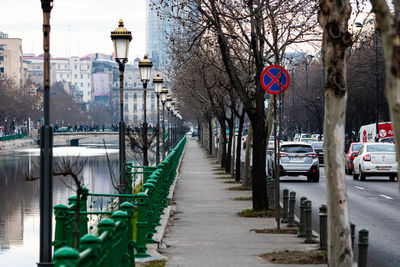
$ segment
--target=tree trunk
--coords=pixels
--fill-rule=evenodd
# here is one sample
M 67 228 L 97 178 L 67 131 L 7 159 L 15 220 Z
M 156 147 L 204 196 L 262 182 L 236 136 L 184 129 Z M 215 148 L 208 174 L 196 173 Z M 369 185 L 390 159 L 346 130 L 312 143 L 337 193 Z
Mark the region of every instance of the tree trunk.
M 252 184 L 251 176 L 250 175 L 251 155 L 251 151 L 253 136 L 253 132 L 251 123 L 249 123 L 248 130 L 248 134 L 246 144 L 245 158 L 244 167 L 244 172 L 242 184 L 244 186 L 251 186 Z
M 343 153 L 345 136 L 344 135 L 345 124 L 346 102 L 347 95 L 346 90 L 346 71 L 345 52 L 351 43 L 351 36 L 348 30 L 348 21 L 350 17 L 351 9 L 348 0 L 322 0 L 319 2 L 320 10 L 318 19 L 323 29 L 323 40 L 322 45 L 323 57 L 325 68 L 325 114 L 324 129 L 325 171 L 327 183 L 328 227 L 328 266 L 352 266 L 352 261 L 353 255 L 351 245 L 351 235 L 349 221 L 349 210 L 347 202 L 344 167 Z
M 212 155 L 213 151 L 213 147 L 212 146 L 213 144 L 212 139 L 213 141 L 212 135 L 213 131 L 212 130 L 212 119 L 209 119 L 208 123 L 209 135 L 208 133 L 209 139 L 209 155 Z
M 221 158 L 221 168 L 225 168 L 226 162 L 226 156 L 227 158 L 226 149 L 226 127 L 225 122 L 226 121 L 222 120 L 222 124 L 220 121 L 220 127 L 221 131 L 220 136 L 220 140 Z
M 236 117 L 237 116 L 233 115 L 233 134 L 233 141 L 231 150 L 232 150 L 231 168 L 231 174 L 232 178 L 234 178 L 235 170 L 235 156 L 236 149 L 235 151 L 236 145 Z
M 242 134 L 244 122 L 244 112 L 239 118 L 239 123 L 238 136 L 236 148 L 236 155 L 237 153 L 236 160 L 235 181 L 238 182 L 239 182 L 241 178 L 241 168 L 240 170 L 241 162 L 241 148 L 242 144 L 241 140 L 242 138 Z
M 381 37 L 383 46 L 386 69 L 386 83 L 385 94 L 388 101 L 391 121 L 392 121 L 392 126 L 394 133 L 396 149 L 396 157 L 400 159 L 400 63 L 399 65 L 400 57 L 400 44 L 398 41 L 400 38 L 400 3 L 397 1 L 393 1 L 395 8 L 394 20 L 389 8 L 386 2 L 381 0 L 371 0 L 371 3 L 376 16 L 377 23 L 379 27 L 379 33 Z M 399 182 L 400 170 L 400 168 L 397 176 Z M 399 184 L 399 192 L 400 190 L 400 182 Z
M 231 173 L 231 169 L 232 151 L 232 143 L 233 139 L 232 139 L 234 135 L 233 130 L 233 116 L 226 122 L 228 122 L 229 132 L 228 147 L 228 151 L 226 157 L 226 166 L 225 164 L 226 173 Z
M 266 155 L 266 137 L 264 127 L 264 121 L 262 120 L 255 124 L 252 120 L 252 125 L 256 125 L 253 129 L 253 154 L 252 175 L 253 209 L 256 211 L 263 210 L 267 210 L 269 206 L 268 203 L 268 196 L 266 190 L 266 166 L 265 157 L 259 155 Z

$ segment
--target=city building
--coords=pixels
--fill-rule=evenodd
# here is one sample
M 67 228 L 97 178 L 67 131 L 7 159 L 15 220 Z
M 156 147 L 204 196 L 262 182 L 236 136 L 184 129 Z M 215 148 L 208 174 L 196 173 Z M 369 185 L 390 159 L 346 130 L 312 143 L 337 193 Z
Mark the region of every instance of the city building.
M 8 38 L 8 34 L 0 32 L 0 75 L 4 75 L 8 78 L 13 78 L 17 86 L 23 85 L 24 81 L 23 82 L 24 75 L 24 70 L 22 60 L 22 39 L 18 38 Z
M 124 122 L 129 126 L 140 126 L 143 122 L 144 112 L 143 85 L 140 79 L 140 74 L 137 65 L 126 64 L 125 68 L 124 77 Z M 152 79 L 148 84 L 146 92 L 147 97 L 146 106 L 146 122 L 153 127 L 156 125 L 157 118 L 156 117 L 156 96 L 154 90 Z M 119 99 L 120 101 L 119 94 L 120 92 L 119 83 L 114 83 L 114 85 L 111 89 L 111 104 L 112 116 L 114 123 L 119 122 Z M 151 77 L 155 76 L 153 71 Z
M 86 103 L 92 102 L 94 96 L 92 93 L 92 72 L 93 58 L 86 56 L 87 57 L 53 58 L 50 59 L 50 80 L 51 84 L 58 82 L 70 84 L 70 87 L 73 87 L 77 90 L 82 92 L 82 101 Z M 43 83 L 43 55 L 37 56 L 29 54 L 23 56 L 24 66 L 26 70 L 28 78 L 33 82 L 40 85 Z
M 169 36 L 172 30 L 172 20 L 162 17 L 162 12 L 158 11 L 163 7 L 155 7 L 151 0 L 146 0 L 146 50 L 150 59 L 153 63 L 153 67 L 157 68 L 159 70 L 165 69 L 169 65 L 170 59 L 168 52 L 168 46 Z

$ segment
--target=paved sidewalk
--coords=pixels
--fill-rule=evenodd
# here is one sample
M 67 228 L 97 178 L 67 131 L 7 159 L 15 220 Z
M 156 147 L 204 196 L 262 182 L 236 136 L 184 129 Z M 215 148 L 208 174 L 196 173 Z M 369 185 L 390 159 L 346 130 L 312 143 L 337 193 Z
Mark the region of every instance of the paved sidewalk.
M 269 264 L 256 255 L 277 250 L 308 250 L 317 248 L 317 244 L 309 245 L 304 243 L 304 239 L 298 238 L 294 235 L 278 234 L 261 234 L 253 233 L 250 229 L 276 228 L 275 218 L 242 218 L 237 215 L 238 212 L 251 207 L 251 201 L 235 201 L 234 198 L 240 196 L 250 196 L 250 191 L 233 191 L 225 190 L 233 184 L 224 183 L 224 179 L 217 179 L 215 159 L 207 158 L 206 154 L 200 147 L 197 141 L 189 138 L 183 160 L 179 179 L 175 190 L 176 218 L 171 218 L 167 233 L 163 241 L 168 247 L 161 252 L 168 257 L 167 266 L 283 266 L 285 265 Z

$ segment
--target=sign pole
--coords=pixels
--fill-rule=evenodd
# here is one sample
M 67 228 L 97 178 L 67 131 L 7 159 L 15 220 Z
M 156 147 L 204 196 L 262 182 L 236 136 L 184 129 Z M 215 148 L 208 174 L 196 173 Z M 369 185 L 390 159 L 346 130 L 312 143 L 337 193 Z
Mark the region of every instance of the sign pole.
M 279 187 L 278 189 L 279 183 L 279 165 L 278 152 L 277 131 L 277 99 L 275 93 L 274 95 L 274 103 L 273 108 L 274 108 L 273 112 L 274 120 L 274 160 L 275 164 L 274 165 L 275 167 L 274 172 L 275 192 L 275 203 L 276 215 L 277 229 L 280 230 L 280 213 L 279 192 Z

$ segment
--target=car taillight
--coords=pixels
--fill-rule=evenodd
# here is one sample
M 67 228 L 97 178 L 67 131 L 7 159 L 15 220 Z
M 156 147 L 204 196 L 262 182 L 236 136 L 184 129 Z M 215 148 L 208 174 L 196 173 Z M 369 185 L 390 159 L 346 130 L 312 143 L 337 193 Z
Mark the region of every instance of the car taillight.
M 314 159 L 318 157 L 317 153 L 308 153 L 307 156 L 313 158 Z
M 281 152 L 280 151 L 279 155 L 282 159 L 282 157 L 286 157 L 289 155 L 287 153 Z
M 363 158 L 364 161 L 371 161 L 371 156 L 369 155 L 365 155 Z

